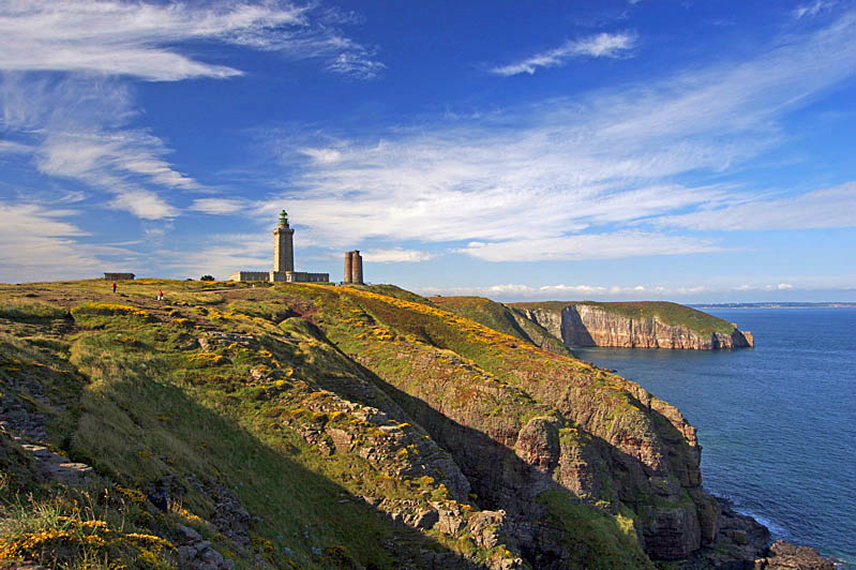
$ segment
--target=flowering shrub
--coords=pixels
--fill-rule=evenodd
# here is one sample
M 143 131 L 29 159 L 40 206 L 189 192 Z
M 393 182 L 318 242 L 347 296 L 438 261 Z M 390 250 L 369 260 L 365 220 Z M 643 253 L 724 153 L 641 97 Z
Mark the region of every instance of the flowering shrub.
M 25 532 L 13 533 L 0 538 L 0 560 L 34 560 L 52 567 L 67 566 L 76 568 L 96 560 L 101 561 L 103 566 L 113 569 L 148 568 L 154 570 L 171 570 L 177 567 L 165 557 L 164 553 L 176 548 L 168 541 L 156 535 L 112 529 L 105 520 L 85 518 L 78 512 L 71 516 L 58 516 L 42 522 L 51 524 L 48 528 L 33 529 Z
M 208 352 L 201 352 L 189 356 L 188 359 L 191 363 L 204 367 L 212 367 L 222 365 L 228 362 L 227 358 L 219 354 Z

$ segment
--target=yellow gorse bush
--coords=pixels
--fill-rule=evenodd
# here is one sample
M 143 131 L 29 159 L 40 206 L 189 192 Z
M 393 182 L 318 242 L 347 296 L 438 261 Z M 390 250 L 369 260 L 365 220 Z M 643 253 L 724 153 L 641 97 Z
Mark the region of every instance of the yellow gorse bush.
M 227 358 L 219 354 L 208 352 L 201 352 L 189 356 L 188 358 L 192 363 L 213 366 L 224 364 L 227 360 Z
M 364 290 L 349 290 L 349 294 L 386 303 L 395 307 L 416 312 L 437 318 L 463 332 L 467 334 L 466 340 L 479 343 L 512 347 L 517 349 L 522 348 L 528 352 L 548 355 L 558 357 L 550 352 L 535 346 L 521 345 L 519 339 L 492 329 L 477 322 L 425 304 L 409 301 Z
M 42 563 L 74 563 L 95 557 L 109 560 L 111 568 L 127 567 L 120 562 L 144 558 L 158 562 L 161 553 L 175 548 L 170 542 L 158 536 L 140 533 L 127 533 L 111 529 L 106 521 L 95 519 L 81 520 L 75 517 L 58 516 L 55 523 L 62 528 L 48 528 L 24 533 L 16 536 L 0 538 L 0 560 L 33 559 Z M 161 567 L 168 568 L 172 565 L 165 562 Z

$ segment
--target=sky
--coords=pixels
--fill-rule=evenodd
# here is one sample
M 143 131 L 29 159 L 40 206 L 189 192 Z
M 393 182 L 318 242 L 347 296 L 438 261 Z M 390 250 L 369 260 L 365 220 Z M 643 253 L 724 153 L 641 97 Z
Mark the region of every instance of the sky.
M 103 0 L 0 0 L 0 281 L 11 283 L 92 278 L 110 270 L 177 279 L 270 269 L 277 212 L 286 208 L 295 234 L 296 268 L 342 278 L 345 250 L 362 250 L 367 281 L 396 284 L 424 294 L 481 295 L 502 301 L 666 299 L 679 302 L 856 301 L 856 0 L 595 0 L 523 2 L 507 0 L 174 2 Z

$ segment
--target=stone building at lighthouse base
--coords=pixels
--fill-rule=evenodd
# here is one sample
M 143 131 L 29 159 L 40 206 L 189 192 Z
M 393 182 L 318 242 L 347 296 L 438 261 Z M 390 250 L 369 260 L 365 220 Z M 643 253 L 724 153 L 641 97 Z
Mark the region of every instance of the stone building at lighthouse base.
M 274 269 L 268 272 L 262 271 L 239 271 L 229 275 L 229 281 L 295 282 L 329 282 L 329 273 L 313 273 L 294 270 L 294 252 L 293 241 L 294 229 L 289 226 L 287 214 L 284 209 L 280 215 L 279 224 L 274 230 Z
M 294 271 L 283 272 L 245 271 L 238 271 L 229 275 L 228 281 L 241 281 L 248 282 L 252 281 L 275 282 L 330 282 L 329 273 L 323 273 L 302 272 Z

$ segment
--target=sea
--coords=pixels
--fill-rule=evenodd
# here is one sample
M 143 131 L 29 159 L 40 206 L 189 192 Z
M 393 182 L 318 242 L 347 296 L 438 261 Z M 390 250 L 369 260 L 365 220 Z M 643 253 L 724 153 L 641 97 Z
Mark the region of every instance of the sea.
M 594 348 L 573 350 L 577 356 L 635 381 L 657 396 L 677 406 L 698 431 L 702 452 L 702 473 L 707 491 L 730 500 L 738 512 L 750 515 L 770 528 L 774 538 L 811 546 L 844 562 L 843 567 L 856 570 L 856 308 L 730 308 L 705 310 L 755 334 L 755 349 L 711 351 Z

